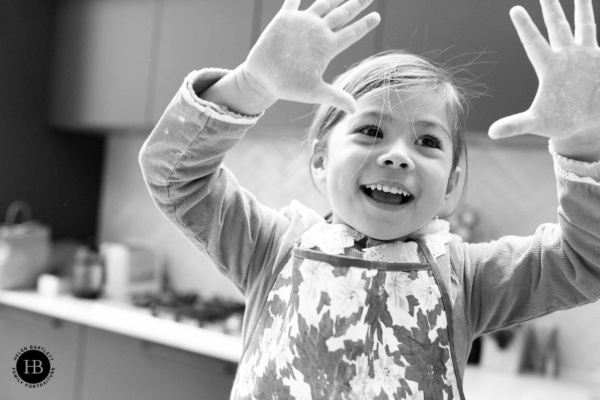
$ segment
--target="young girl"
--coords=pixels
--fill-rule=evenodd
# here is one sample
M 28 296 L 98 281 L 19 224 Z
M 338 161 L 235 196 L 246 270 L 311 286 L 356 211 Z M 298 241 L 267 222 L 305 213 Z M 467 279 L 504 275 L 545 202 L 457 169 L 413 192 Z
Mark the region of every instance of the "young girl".
M 549 36 L 547 43 L 524 10 L 518 6 L 510 14 L 540 80 L 539 91 L 529 111 L 494 123 L 489 134 L 495 138 L 530 132 L 550 138 L 550 150 L 555 164 L 560 205 L 557 224 L 543 224 L 531 237 L 504 237 L 495 242 L 470 245 L 449 233 L 448 223 L 437 217 L 450 214 L 461 191 L 459 163 L 464 145 L 465 94 L 449 73 L 419 57 L 397 51 L 374 56 L 340 76 L 332 86 L 322 82 L 322 74 L 331 58 L 375 27 L 380 19 L 376 12 L 351 22 L 371 1 L 316 0 L 307 10 L 298 11 L 300 0 L 285 0 L 283 7 L 259 39 L 244 64 L 233 71 L 206 69 L 190 74 L 141 151 L 140 160 L 149 190 L 161 211 L 240 288 L 247 298 L 243 338 L 244 349 L 231 397 L 237 399 L 463 399 L 462 376 L 473 338 L 561 309 L 592 302 L 600 297 L 600 116 L 600 51 L 597 45 L 591 0 L 576 0 L 576 28 L 573 36 L 557 0 L 541 1 Z M 259 204 L 221 163 L 226 153 L 277 99 L 321 104 L 310 131 L 312 176 L 331 204 L 331 223 L 295 201 L 280 213 Z

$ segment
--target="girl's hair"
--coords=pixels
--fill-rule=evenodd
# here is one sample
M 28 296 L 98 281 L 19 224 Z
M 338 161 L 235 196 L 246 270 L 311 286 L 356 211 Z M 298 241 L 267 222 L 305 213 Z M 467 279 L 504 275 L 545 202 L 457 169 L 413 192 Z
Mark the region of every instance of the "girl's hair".
M 471 95 L 465 86 L 461 85 L 451 70 L 435 64 L 423 57 L 396 50 L 379 53 L 370 57 L 353 66 L 336 78 L 333 83 L 336 87 L 340 87 L 354 97 L 357 101 L 368 94 L 385 94 L 395 91 L 418 94 L 435 92 L 440 95 L 443 102 L 446 106 L 452 123 L 451 134 L 453 155 L 452 164 L 452 172 L 464 157 L 465 174 L 463 187 L 460 199 L 452 213 L 456 211 L 464 201 L 468 175 L 467 154 L 465 135 L 468 110 L 468 101 Z M 308 142 L 312 147 L 312 157 L 316 148 L 326 149 L 329 133 L 346 114 L 343 110 L 327 105 L 320 105 L 316 110 L 314 118 L 307 135 Z

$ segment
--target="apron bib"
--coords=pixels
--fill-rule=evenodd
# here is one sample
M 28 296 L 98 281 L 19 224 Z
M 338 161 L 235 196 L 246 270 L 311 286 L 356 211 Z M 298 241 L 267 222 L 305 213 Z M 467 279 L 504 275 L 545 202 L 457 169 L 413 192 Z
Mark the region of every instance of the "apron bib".
M 437 265 L 426 246 L 417 241 L 428 263 L 391 263 L 327 254 L 318 251 L 294 248 L 292 256 L 275 281 L 252 337 L 241 358 L 231 399 L 437 399 L 464 399 L 461 382 L 457 371 L 452 339 L 450 298 L 443 282 L 437 278 Z

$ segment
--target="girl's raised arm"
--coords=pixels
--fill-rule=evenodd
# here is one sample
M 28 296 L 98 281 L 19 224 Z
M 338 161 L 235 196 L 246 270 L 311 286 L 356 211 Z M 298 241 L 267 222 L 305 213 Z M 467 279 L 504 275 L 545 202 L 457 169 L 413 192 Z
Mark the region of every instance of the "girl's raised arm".
M 573 34 L 558 0 L 540 0 L 545 23 L 548 29 L 549 43 L 541 34 L 526 11 L 521 7 L 514 7 L 510 14 L 522 43 L 539 79 L 539 87 L 531 107 L 525 112 L 504 118 L 496 122 L 490 127 L 489 134 L 491 138 L 501 138 L 530 133 L 551 138 L 555 149 L 561 155 L 578 160 L 591 162 L 600 160 L 600 49 L 597 42 L 592 0 L 575 0 L 575 33 Z
M 246 61 L 233 72 L 199 95 L 203 99 L 227 106 L 230 110 L 248 115 L 254 115 L 263 111 L 279 99 L 316 104 L 330 104 L 351 113 L 356 109 L 355 100 L 347 93 L 324 82 L 322 76 L 329 62 L 338 54 L 357 41 L 378 25 L 380 18 L 376 12 L 371 13 L 354 22 L 351 21 L 373 1 L 370 0 L 317 0 L 307 9 L 302 11 L 298 9 L 301 0 L 285 0 L 281 9 L 266 28 L 251 51 Z

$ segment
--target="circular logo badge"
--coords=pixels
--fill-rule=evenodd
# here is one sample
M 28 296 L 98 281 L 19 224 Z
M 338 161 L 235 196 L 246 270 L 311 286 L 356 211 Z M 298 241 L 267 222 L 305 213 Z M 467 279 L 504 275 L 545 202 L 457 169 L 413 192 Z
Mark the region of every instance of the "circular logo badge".
M 43 386 L 51 379 L 54 373 L 54 369 L 51 364 L 53 358 L 47 350 L 39 346 L 30 346 L 22 348 L 15 356 L 14 359 L 16 363 L 13 369 L 13 376 L 19 383 L 31 388 L 35 388 Z

